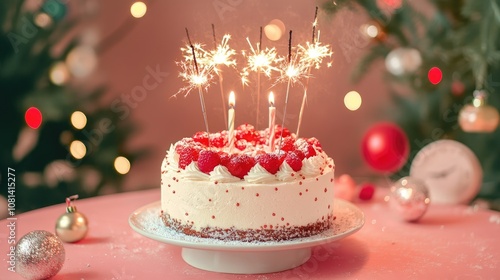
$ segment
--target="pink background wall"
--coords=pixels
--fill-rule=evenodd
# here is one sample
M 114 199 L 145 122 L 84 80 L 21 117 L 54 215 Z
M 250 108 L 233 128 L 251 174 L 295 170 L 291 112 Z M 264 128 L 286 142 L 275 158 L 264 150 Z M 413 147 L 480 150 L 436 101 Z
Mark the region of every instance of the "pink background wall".
M 183 84 L 178 75 L 179 69 L 174 62 L 181 59 L 180 47 L 186 42 L 185 27 L 189 29 L 193 41 L 212 44 L 211 23 L 215 24 L 218 37 L 225 33 L 232 34 L 231 46 L 237 50 L 248 49 L 245 38 L 250 37 L 254 43 L 258 41 L 260 26 L 264 26 L 276 18 L 284 21 L 287 31 L 293 29 L 293 43 L 303 43 L 311 38 L 311 27 L 315 6 L 314 1 L 253 1 L 233 0 L 199 1 L 149 1 L 146 17 L 136 20 L 135 27 L 117 44 L 101 55 L 98 73 L 111 89 L 107 98 L 115 102 L 120 114 L 136 123 L 140 129 L 128 143 L 129 148 L 151 147 L 151 156 L 135 163 L 126 180 L 125 191 L 159 185 L 161 161 L 169 144 L 205 129 L 197 91 L 186 97 L 170 98 Z M 350 80 L 350 74 L 369 43 L 359 32 L 359 26 L 366 22 L 366 17 L 346 10 L 333 19 L 320 10 L 319 26 L 322 42 L 331 44 L 333 49 L 333 68 L 323 67 L 318 71 L 313 71 L 314 78 L 310 81 L 308 100 L 300 136 L 317 137 L 329 155 L 335 159 L 338 175 L 347 173 L 353 176 L 368 176 L 373 173 L 363 162 L 360 152 L 360 144 L 364 131 L 378 120 L 387 120 L 389 105 L 387 90 L 382 80 L 383 64 L 379 62 L 359 84 L 353 84 Z M 229 74 L 234 71 L 226 70 L 224 86 L 227 91 L 232 90 L 236 91 L 236 124 L 256 122 L 255 105 L 252 101 L 252 92 L 255 88 L 255 83 L 243 90 L 238 79 Z M 104 1 L 99 3 L 98 27 L 102 39 L 131 17 L 129 10 L 132 1 Z M 220 93 L 216 84 L 205 95 L 210 131 L 216 131 L 224 128 L 224 123 Z M 141 100 L 133 100 L 129 105 L 121 98 L 122 94 L 131 96 L 134 87 L 143 85 L 143 80 L 148 74 L 147 68 L 159 68 L 161 72 L 169 73 Z M 295 132 L 302 94 L 302 88 L 296 85 L 290 93 L 286 126 Z M 363 104 L 359 110 L 352 112 L 345 108 L 343 100 L 345 94 L 352 89 L 362 94 Z M 285 85 L 275 87 L 278 122 L 281 123 L 285 92 Z M 271 84 L 264 78 L 260 124 L 267 124 L 267 88 Z M 288 38 L 287 34 L 276 42 L 268 41 L 264 35 L 263 46 L 276 47 L 281 54 L 286 54 Z M 125 106 L 131 111 L 128 117 L 124 112 Z

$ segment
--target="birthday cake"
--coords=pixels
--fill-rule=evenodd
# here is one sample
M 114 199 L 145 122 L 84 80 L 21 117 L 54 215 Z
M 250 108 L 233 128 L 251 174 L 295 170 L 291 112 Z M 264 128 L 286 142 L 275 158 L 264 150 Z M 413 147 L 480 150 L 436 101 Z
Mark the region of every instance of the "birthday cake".
M 185 138 L 171 145 L 161 165 L 161 218 L 166 226 L 184 234 L 205 238 L 213 238 L 223 240 L 252 242 L 289 240 L 318 234 L 332 227 L 333 211 L 334 161 L 324 152 L 317 138 L 298 138 L 286 129 L 276 125 L 273 137 L 269 129 L 255 130 L 253 126 L 247 124 L 237 127 L 234 131 L 234 140 L 228 143 L 228 131 L 214 133 L 198 132 L 191 137 Z

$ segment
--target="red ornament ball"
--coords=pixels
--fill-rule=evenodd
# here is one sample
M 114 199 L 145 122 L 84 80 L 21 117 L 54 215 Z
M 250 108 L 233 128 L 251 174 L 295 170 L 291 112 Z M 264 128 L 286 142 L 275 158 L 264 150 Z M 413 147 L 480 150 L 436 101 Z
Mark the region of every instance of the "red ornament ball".
M 42 114 L 40 110 L 38 108 L 34 107 L 31 107 L 26 111 L 25 116 L 25 120 L 28 126 L 33 129 L 38 129 L 42 122 Z
M 369 183 L 366 183 L 361 186 L 361 189 L 359 193 L 359 199 L 362 200 L 367 201 L 372 199 L 375 192 L 375 186 Z
M 367 131 L 362 140 L 362 154 L 364 159 L 370 167 L 377 171 L 391 173 L 400 169 L 407 161 L 409 153 L 409 142 L 407 137 L 403 130 L 398 126 L 389 122 L 382 122 L 373 126 Z

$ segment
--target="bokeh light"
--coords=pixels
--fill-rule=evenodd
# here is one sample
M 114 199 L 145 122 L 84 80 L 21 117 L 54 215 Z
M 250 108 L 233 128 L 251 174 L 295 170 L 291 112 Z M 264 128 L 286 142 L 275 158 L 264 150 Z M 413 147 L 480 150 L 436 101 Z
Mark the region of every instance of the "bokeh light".
M 42 114 L 40 110 L 38 108 L 34 107 L 29 107 L 31 108 L 28 108 L 25 114 L 25 119 L 26 123 L 30 128 L 35 129 L 39 128 L 42 122 Z
M 114 162 L 114 166 L 117 172 L 123 175 L 127 174 L 129 171 L 131 166 L 130 161 L 126 158 L 122 156 L 120 156 L 116 158 Z
M 87 122 L 87 118 L 85 114 L 83 112 L 79 111 L 76 111 L 72 113 L 71 118 L 71 124 L 77 129 L 82 129 L 86 126 Z
M 63 85 L 69 81 L 70 77 L 70 73 L 67 66 L 64 62 L 58 62 L 51 67 L 49 76 L 51 81 L 56 85 Z
M 82 78 L 86 77 L 94 71 L 98 64 L 98 60 L 97 55 L 93 47 L 81 45 L 74 48 L 70 51 L 66 59 L 66 64 L 69 70 L 74 77 Z
M 52 23 L 52 18 L 47 14 L 42 12 L 42 13 L 37 14 L 34 19 L 34 22 L 38 27 L 45 28 L 49 27 Z
M 147 7 L 145 3 L 139 1 L 132 4 L 130 10 L 132 16 L 136 18 L 141 18 L 145 15 L 147 11 Z
M 378 27 L 372 24 L 370 24 L 366 26 L 366 30 L 365 31 L 368 36 L 372 38 L 376 38 L 378 36 L 379 32 Z
M 70 152 L 73 157 L 77 159 L 79 159 L 83 158 L 86 154 L 87 150 L 85 144 L 82 142 L 78 140 L 74 140 L 70 145 Z
M 431 83 L 435 85 L 436 85 L 441 82 L 443 75 L 441 69 L 437 67 L 433 67 L 429 70 L 428 74 L 428 78 Z
M 359 109 L 362 103 L 362 99 L 360 94 L 356 91 L 351 91 L 347 93 L 344 98 L 344 103 L 347 109 L 352 110 L 350 111 L 355 111 Z
M 281 20 L 277 19 L 272 19 L 264 28 L 264 33 L 269 40 L 273 41 L 277 41 L 282 38 L 282 37 L 286 30 L 284 24 Z

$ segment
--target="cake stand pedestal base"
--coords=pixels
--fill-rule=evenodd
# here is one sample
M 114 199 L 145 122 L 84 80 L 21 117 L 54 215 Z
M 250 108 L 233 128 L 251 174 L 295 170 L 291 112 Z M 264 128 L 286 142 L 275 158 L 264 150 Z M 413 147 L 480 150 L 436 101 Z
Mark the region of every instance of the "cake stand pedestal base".
M 226 273 L 241 274 L 256 274 L 278 272 L 294 268 L 303 264 L 311 257 L 311 248 L 307 248 L 267 251 L 224 251 L 208 250 L 188 248 L 182 248 L 182 258 L 190 265 L 197 268 L 209 271 Z

